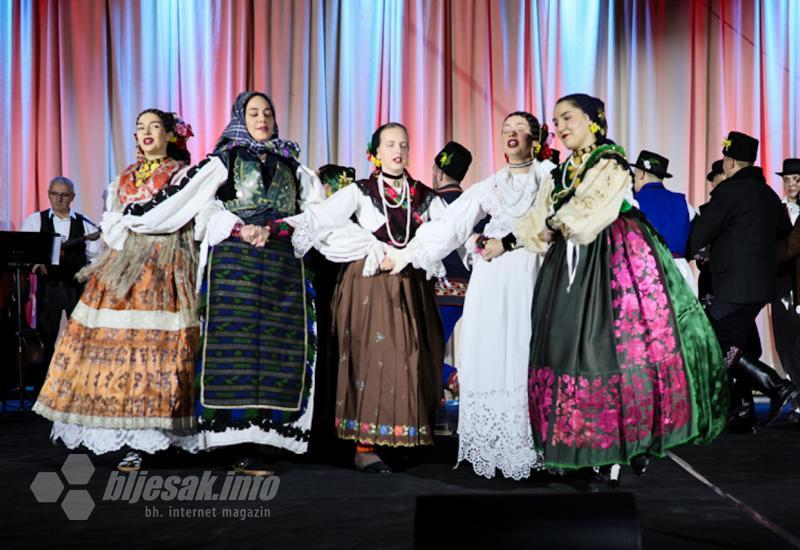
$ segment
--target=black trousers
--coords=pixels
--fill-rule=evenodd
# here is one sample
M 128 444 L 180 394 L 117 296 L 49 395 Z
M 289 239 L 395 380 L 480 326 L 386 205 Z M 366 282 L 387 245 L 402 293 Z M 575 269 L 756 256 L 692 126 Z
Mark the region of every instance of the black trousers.
M 745 352 L 754 359 L 758 359 L 762 352 L 755 319 L 765 304 L 735 304 L 723 302 L 713 301 L 708 308 L 707 312 L 724 356 L 728 365 L 737 351 Z
M 54 346 L 59 333 L 62 311 L 69 317 L 81 296 L 84 286 L 74 281 L 50 280 L 45 277 L 40 277 L 37 289 L 37 329 L 44 345 L 45 357 L 45 370 L 49 363 L 54 351 Z

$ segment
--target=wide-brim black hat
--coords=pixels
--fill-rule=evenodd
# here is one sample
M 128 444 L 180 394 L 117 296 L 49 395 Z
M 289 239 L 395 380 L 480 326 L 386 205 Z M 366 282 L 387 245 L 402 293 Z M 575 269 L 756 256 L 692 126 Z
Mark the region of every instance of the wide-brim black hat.
M 706 180 L 710 182 L 713 180 L 716 175 L 724 174 L 723 163 L 722 158 L 713 162 L 711 170 L 706 176 Z
M 759 140 L 741 132 L 731 131 L 723 142 L 723 147 L 722 154 L 736 160 L 747 162 L 755 162 L 758 152 Z
M 665 157 L 649 151 L 641 150 L 636 162 L 630 166 L 643 170 L 660 178 L 669 178 L 673 176 L 667 171 L 669 160 Z
M 781 172 L 776 172 L 776 174 L 780 176 L 793 175 L 800 175 L 800 159 L 796 158 L 788 158 L 783 161 L 783 167 Z
M 435 157 L 435 163 L 437 167 L 450 177 L 459 182 L 462 181 L 472 162 L 472 156 L 469 150 L 460 144 L 454 141 L 450 141 Z

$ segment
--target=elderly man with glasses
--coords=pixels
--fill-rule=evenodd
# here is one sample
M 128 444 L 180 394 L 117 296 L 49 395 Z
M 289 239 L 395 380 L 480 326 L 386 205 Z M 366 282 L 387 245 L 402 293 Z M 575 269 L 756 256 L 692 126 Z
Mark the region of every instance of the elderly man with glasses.
M 69 316 L 80 298 L 84 286 L 75 279 L 77 272 L 101 253 L 104 247 L 97 226 L 81 214 L 71 209 L 71 204 L 75 197 L 75 186 L 71 180 L 61 175 L 52 179 L 47 194 L 52 208 L 31 214 L 22 224 L 21 231 L 50 233 L 60 236 L 54 249 L 51 265 L 34 265 L 34 273 L 39 274 L 36 296 L 36 327 L 44 343 L 47 365 L 52 354 L 60 326 L 62 311 Z

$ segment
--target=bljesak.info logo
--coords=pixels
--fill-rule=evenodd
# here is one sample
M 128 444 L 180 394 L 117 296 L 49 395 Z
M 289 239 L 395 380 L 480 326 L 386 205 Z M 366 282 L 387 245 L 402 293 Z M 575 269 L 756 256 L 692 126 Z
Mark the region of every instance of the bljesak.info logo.
M 123 475 L 115 470 L 110 473 L 100 502 L 148 503 L 144 510 L 145 516 L 151 518 L 201 518 L 217 517 L 241 520 L 270 518 L 270 509 L 260 505 L 275 498 L 280 482 L 279 476 L 257 477 L 228 473 L 220 476 L 205 470 L 201 475 L 176 475 L 164 476 L 141 471 Z M 96 471 L 87 454 L 69 454 L 59 472 L 38 472 L 29 488 L 39 503 L 59 503 L 67 518 L 71 520 L 88 520 L 96 507 L 95 500 L 85 487 Z M 195 503 L 209 503 L 213 505 L 202 507 Z

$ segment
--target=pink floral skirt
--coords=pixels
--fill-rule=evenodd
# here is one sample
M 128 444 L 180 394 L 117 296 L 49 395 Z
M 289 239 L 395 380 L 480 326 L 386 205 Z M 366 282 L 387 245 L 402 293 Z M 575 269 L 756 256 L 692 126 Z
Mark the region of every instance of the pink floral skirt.
M 634 210 L 619 217 L 590 244 L 577 247 L 578 265 L 571 282 L 567 266 L 568 244 L 562 239 L 555 242 L 546 256 L 534 293 L 533 322 L 529 378 L 529 409 L 536 446 L 549 466 L 575 468 L 627 462 L 639 454 L 662 456 L 669 448 L 691 441 L 708 442 L 722 431 L 727 403 L 727 380 L 721 353 L 708 320 L 654 229 Z

